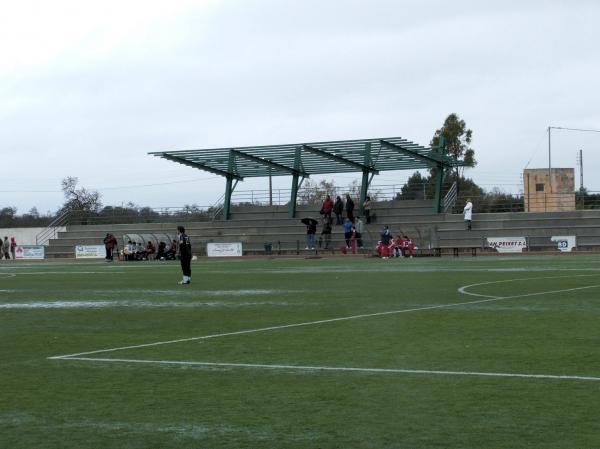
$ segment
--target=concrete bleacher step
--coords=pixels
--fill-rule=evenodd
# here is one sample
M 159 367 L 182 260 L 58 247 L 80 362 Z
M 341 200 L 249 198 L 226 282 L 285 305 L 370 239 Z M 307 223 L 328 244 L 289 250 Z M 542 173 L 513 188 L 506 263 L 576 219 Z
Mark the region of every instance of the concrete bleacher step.
M 467 231 L 461 214 L 433 214 L 432 201 L 392 201 L 384 203 L 374 203 L 373 212 L 378 219 L 370 225 L 366 225 L 363 237 L 366 246 L 375 246 L 384 223 L 389 225 L 393 234 L 406 233 L 422 248 L 456 245 L 462 247 L 481 246 L 484 237 L 507 236 L 525 236 L 539 240 L 540 245 L 552 235 L 576 235 L 580 244 L 587 247 L 600 246 L 600 211 L 578 211 L 554 213 L 509 213 L 475 214 L 472 231 Z M 290 253 L 304 248 L 306 239 L 305 228 L 299 221 L 305 215 L 319 219 L 318 206 L 299 206 L 297 218 L 290 218 L 286 207 L 279 206 L 273 207 L 244 206 L 234 207 L 231 221 L 218 221 L 182 222 L 192 240 L 195 252 L 202 253 L 208 242 L 243 242 L 245 253 L 264 253 L 264 242 L 273 242 L 273 251 L 281 245 L 281 252 Z M 124 234 L 156 234 L 174 236 L 176 232 L 176 223 L 158 223 L 72 225 L 50 242 L 46 252 L 50 257 L 73 257 L 75 246 L 81 244 L 100 245 L 107 232 L 114 233 L 121 247 Z M 342 226 L 333 226 L 332 246 L 338 249 L 344 243 Z M 320 225 L 317 230 L 317 240 L 321 230 Z

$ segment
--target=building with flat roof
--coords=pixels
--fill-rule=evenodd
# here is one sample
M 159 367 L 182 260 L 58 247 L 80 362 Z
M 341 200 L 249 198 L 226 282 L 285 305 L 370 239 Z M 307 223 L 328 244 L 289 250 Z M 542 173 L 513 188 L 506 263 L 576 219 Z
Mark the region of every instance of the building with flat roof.
M 525 169 L 523 173 L 524 189 L 524 210 L 527 212 L 544 212 L 567 211 L 575 210 L 574 172 L 574 168 L 553 168 L 551 169 Z

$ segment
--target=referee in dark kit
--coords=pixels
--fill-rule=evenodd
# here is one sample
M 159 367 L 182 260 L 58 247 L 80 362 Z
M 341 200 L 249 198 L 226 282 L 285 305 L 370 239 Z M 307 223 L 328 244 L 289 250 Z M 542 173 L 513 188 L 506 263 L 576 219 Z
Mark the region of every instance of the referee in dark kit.
M 192 257 L 191 246 L 191 242 L 189 238 L 185 233 L 185 229 L 182 225 L 177 227 L 178 235 L 178 247 L 180 258 L 181 265 L 183 273 L 183 277 L 179 284 L 190 284 L 191 280 L 191 261 Z

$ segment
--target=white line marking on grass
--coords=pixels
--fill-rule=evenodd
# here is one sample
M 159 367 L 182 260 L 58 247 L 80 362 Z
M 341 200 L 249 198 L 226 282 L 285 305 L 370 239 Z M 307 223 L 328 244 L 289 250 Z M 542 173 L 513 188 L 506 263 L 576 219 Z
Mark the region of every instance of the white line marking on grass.
M 281 301 L 259 301 L 255 302 L 215 301 L 191 301 L 187 302 L 161 301 L 127 300 L 110 300 L 106 301 L 100 300 L 93 301 L 81 300 L 61 300 L 59 301 L 38 301 L 15 303 L 0 303 L 0 309 L 90 309 L 113 308 L 194 308 L 202 307 L 211 308 L 219 307 L 226 308 L 254 307 L 255 306 L 274 306 L 279 307 L 300 306 L 304 303 L 293 303 Z M 9 290 L 0 290 L 0 293 L 5 292 L 12 292 Z
M 364 314 L 298 323 L 243 330 L 202 336 L 192 337 L 127 346 L 97 350 L 66 355 L 47 357 L 50 359 L 67 359 L 80 356 L 134 349 L 144 348 L 163 345 L 195 341 L 253 333 L 285 329 L 322 324 L 374 317 L 430 310 L 449 308 L 482 303 L 546 294 L 551 294 L 584 289 L 600 287 L 600 284 L 598 285 L 551 291 L 520 295 L 505 297 L 491 297 L 484 299 L 446 304 L 427 306 L 389 311 Z
M 410 369 L 376 368 L 339 367 L 266 364 L 231 363 L 217 362 L 183 361 L 155 360 L 123 359 L 101 358 L 71 357 L 67 360 L 115 363 L 159 364 L 166 365 L 195 366 L 234 368 L 243 368 L 285 370 L 322 371 L 375 373 L 386 374 L 413 374 L 459 376 L 500 377 L 513 378 L 542 379 L 565 380 L 592 381 L 600 381 L 600 377 L 568 375 L 538 374 L 514 373 L 481 372 Z
M 519 281 L 523 281 L 545 279 L 570 278 L 577 277 L 594 277 L 599 276 L 594 274 L 587 274 L 585 275 L 561 276 L 522 278 L 494 281 L 490 281 L 463 286 L 458 289 L 459 293 L 467 295 L 480 297 L 500 299 L 506 299 L 520 297 L 534 296 L 549 293 L 557 293 L 565 291 L 584 289 L 597 287 L 598 285 L 582 287 L 571 289 L 552 291 L 541 292 L 505 297 L 481 294 L 466 291 L 466 289 L 473 287 L 503 283 L 507 283 Z

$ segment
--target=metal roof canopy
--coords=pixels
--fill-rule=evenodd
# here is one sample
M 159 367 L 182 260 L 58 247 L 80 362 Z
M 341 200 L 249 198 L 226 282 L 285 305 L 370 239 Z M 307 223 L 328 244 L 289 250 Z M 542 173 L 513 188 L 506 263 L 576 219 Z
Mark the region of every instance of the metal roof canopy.
M 438 173 L 442 178 L 438 183 L 440 192 L 436 191 L 437 212 L 441 209 L 441 186 L 445 170 L 465 164 L 444 154 L 443 148 L 427 148 L 400 137 L 382 138 L 259 146 L 159 152 L 153 152 L 149 154 L 226 177 L 227 182 L 224 209 L 224 220 L 229 219 L 231 195 L 238 181 L 251 177 L 292 176 L 292 197 L 290 203 L 290 216 L 295 216 L 297 192 L 303 179 L 318 174 L 357 172 L 363 172 L 360 203 L 361 207 L 366 198 L 369 185 L 374 175 L 382 171 L 431 168 L 435 167 L 439 168 Z

